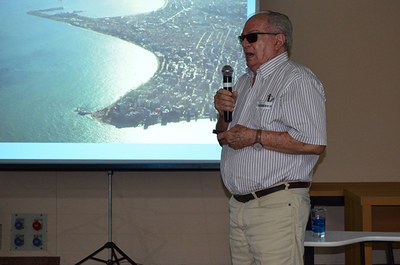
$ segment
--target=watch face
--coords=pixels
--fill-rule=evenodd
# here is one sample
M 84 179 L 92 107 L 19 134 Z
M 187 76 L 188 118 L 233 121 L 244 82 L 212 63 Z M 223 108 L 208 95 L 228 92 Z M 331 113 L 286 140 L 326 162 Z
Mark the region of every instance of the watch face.
M 257 150 L 261 150 L 263 147 L 261 143 L 255 143 L 253 146 L 253 148 Z

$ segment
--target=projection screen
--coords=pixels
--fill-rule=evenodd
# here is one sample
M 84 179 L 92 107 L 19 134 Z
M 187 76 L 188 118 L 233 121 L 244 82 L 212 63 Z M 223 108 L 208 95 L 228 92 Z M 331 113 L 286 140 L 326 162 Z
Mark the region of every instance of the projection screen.
M 248 16 L 257 11 L 258 1 L 254 0 L 92 0 L 0 0 L 0 116 L 0 170 L 60 169 L 58 170 L 164 169 L 217 169 L 219 165 L 220 147 L 212 131 L 215 127 L 216 113 L 213 107 L 213 95 L 222 85 L 221 67 L 229 63 L 234 69 L 233 81 L 245 71 L 245 61 L 237 38 Z

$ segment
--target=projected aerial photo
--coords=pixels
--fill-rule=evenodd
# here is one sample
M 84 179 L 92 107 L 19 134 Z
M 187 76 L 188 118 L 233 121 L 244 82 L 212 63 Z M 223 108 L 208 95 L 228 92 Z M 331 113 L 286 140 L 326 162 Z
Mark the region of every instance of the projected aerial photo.
M 244 72 L 245 66 L 240 44 L 237 39 L 246 20 L 248 0 L 140 0 L 108 1 L 72 0 L 0 0 L 0 13 L 2 20 L 0 27 L 0 106 L 1 121 L 0 142 L 110 143 L 177 142 L 187 143 L 194 141 L 183 136 L 179 132 L 195 135 L 196 141 L 215 142 L 215 136 L 210 133 L 215 124 L 216 113 L 213 107 L 213 95 L 221 85 L 223 65 L 229 64 L 235 69 L 234 78 Z M 199 131 L 208 135 L 202 140 L 195 134 Z

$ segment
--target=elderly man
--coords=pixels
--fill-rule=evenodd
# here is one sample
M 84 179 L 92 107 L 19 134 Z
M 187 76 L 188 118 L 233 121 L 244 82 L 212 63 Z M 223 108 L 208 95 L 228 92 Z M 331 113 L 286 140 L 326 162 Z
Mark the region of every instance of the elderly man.
M 226 187 L 232 195 L 230 202 L 230 241 L 233 265 L 278 265 L 303 264 L 304 243 L 304 233 L 310 210 L 309 189 L 312 179 L 313 169 L 324 150 L 327 143 L 325 109 L 325 98 L 323 86 L 316 76 L 307 68 L 290 60 L 288 52 L 292 44 L 292 24 L 287 16 L 276 12 L 268 11 L 256 14 L 248 19 L 239 38 L 244 52 L 248 71 L 238 79 L 233 92 L 222 89 L 218 90 L 214 98 L 214 105 L 219 114 L 216 126 L 218 140 L 222 147 L 221 164 L 221 176 Z M 232 112 L 232 121 L 225 121 L 223 115 L 228 112 Z

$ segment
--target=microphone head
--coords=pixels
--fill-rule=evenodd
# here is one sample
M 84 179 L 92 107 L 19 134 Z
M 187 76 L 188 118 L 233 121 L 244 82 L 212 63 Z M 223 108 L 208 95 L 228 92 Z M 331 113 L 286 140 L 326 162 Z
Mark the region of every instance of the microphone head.
M 223 65 L 222 72 L 223 76 L 232 76 L 233 72 L 233 68 L 229 65 L 225 65 L 224 67 Z

